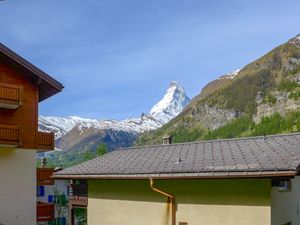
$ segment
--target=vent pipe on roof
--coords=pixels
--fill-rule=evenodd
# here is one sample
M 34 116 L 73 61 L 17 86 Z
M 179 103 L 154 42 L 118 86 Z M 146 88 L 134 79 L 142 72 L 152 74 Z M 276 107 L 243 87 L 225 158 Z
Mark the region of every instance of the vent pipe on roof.
M 167 145 L 172 144 L 172 138 L 173 140 L 172 135 L 166 135 L 168 136 L 164 136 L 163 139 L 162 137 L 163 145 Z

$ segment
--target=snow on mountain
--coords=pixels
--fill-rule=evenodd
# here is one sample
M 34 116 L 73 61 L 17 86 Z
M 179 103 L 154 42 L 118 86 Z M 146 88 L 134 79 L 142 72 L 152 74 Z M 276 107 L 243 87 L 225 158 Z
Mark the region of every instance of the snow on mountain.
M 69 117 L 65 118 L 59 117 L 49 117 L 41 116 L 39 119 L 39 130 L 44 131 L 50 131 L 55 133 L 56 139 L 60 138 L 66 134 L 74 128 L 77 128 L 80 132 L 84 132 L 86 130 L 90 128 L 99 129 L 110 129 L 118 131 L 122 130 L 124 131 L 137 133 L 142 133 L 146 131 L 151 130 L 158 128 L 163 125 L 160 122 L 149 116 L 144 115 L 139 118 L 131 118 L 124 120 L 119 121 L 115 120 L 106 120 L 86 119 L 78 117 Z
M 89 119 L 85 119 L 75 116 L 65 117 L 67 118 L 59 117 L 54 117 L 50 116 L 46 117 L 44 116 L 40 116 L 39 119 L 39 130 L 44 131 L 50 131 L 55 133 L 57 139 L 58 138 L 59 138 L 67 133 L 71 130 L 76 126 L 85 123 L 90 123 L 97 122 L 97 120 Z
M 216 79 L 233 79 L 238 75 L 241 70 L 242 69 L 239 69 L 235 70 L 218 78 Z
M 296 47 L 300 48 L 300 34 L 290 40 L 289 41 L 290 44 L 294 44 Z
M 56 139 L 61 138 L 75 128 L 81 133 L 91 128 L 98 130 L 109 129 L 117 131 L 123 131 L 137 135 L 146 131 L 157 129 L 179 114 L 188 103 L 191 100 L 187 97 L 183 87 L 179 83 L 172 81 L 169 86 L 162 100 L 155 105 L 153 107 L 149 115 L 142 114 L 141 117 L 135 118 L 130 118 L 123 120 L 119 121 L 115 120 L 104 120 L 88 119 L 82 118 L 75 116 L 65 117 L 67 118 L 59 117 L 52 117 L 40 116 L 39 121 L 39 130 L 44 131 L 50 131 L 55 133 Z
M 168 122 L 173 118 L 175 117 L 189 104 L 190 100 L 186 95 L 186 93 L 184 89 L 178 82 L 174 81 L 172 81 L 169 86 L 163 98 L 157 103 L 153 106 L 150 112 L 150 116 L 154 118 L 164 124 Z

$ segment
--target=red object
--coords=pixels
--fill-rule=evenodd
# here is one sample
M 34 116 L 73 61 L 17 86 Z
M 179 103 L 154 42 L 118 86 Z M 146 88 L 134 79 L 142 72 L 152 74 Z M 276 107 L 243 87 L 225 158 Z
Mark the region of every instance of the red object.
M 54 204 L 45 203 L 41 202 L 38 202 L 37 205 L 37 222 L 43 222 L 50 221 L 54 219 Z

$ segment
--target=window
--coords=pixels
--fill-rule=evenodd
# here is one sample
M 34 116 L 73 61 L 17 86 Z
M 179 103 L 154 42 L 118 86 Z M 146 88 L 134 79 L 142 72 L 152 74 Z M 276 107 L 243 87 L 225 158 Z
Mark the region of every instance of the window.
M 291 186 L 291 182 L 290 178 L 289 180 L 283 180 L 275 179 L 273 180 L 272 181 L 272 187 L 278 187 L 278 190 L 281 192 L 291 191 L 292 185 Z
M 54 201 L 54 196 L 52 195 L 48 195 L 48 203 L 53 203 Z
M 280 181 L 279 186 L 279 190 L 280 192 L 291 191 L 291 180 L 287 180 L 285 181 Z M 290 223 L 285 223 L 287 224 L 283 224 L 286 225 L 290 225 Z
M 45 190 L 44 186 L 37 186 L 37 197 L 41 197 L 45 196 Z

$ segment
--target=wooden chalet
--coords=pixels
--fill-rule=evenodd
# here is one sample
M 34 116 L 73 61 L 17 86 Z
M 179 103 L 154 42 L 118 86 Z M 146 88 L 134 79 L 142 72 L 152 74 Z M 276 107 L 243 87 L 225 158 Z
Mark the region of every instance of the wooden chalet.
M 1 201 L 6 203 L 0 205 L 0 224 L 11 225 L 24 225 L 36 223 L 36 203 L 35 199 L 36 191 L 36 152 L 50 150 L 54 150 L 54 133 L 38 132 L 38 103 L 62 91 L 63 85 L 50 76 L 27 61 L 4 45 L 0 43 L 0 180 L 1 178 L 0 197 Z

